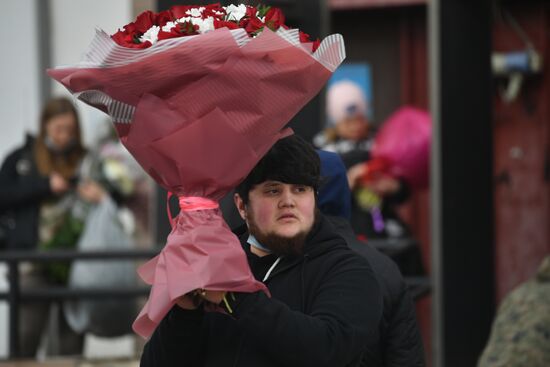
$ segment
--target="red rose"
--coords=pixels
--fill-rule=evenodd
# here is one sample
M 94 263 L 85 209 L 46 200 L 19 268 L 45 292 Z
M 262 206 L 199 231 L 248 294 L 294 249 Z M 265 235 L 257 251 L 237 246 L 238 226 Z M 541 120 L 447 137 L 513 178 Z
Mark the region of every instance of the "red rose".
M 318 48 L 319 47 L 321 42 L 320 41 L 318 37 L 313 43 L 312 48 L 312 52 L 315 52 Z
M 214 19 L 218 19 L 223 20 L 223 18 L 225 14 L 225 10 L 221 7 L 219 3 L 215 3 L 217 4 L 212 4 L 206 5 L 204 11 L 203 9 L 202 18 L 205 19 L 209 17 L 213 17 Z M 221 13 L 224 15 L 219 15 L 219 13 Z
M 110 37 L 119 45 L 128 48 L 147 48 L 151 46 L 151 43 L 148 41 L 144 42 L 140 42 L 136 34 L 130 34 L 125 31 L 119 31 Z
M 193 35 L 200 34 L 198 33 L 199 27 L 200 26 L 196 25 L 195 25 L 191 22 L 178 22 L 174 28 L 171 29 L 174 30 L 179 33 L 180 36 Z
M 267 27 L 273 31 L 275 31 L 285 23 L 285 17 L 281 9 L 272 7 L 268 11 L 265 16 L 265 24 Z
M 313 42 L 312 43 L 312 52 L 313 52 L 319 47 L 320 43 L 320 41 L 318 37 L 315 41 L 311 41 L 310 38 L 309 34 L 305 33 L 306 32 L 299 31 L 300 42 L 303 43 Z
M 172 13 L 168 10 L 164 11 L 163 11 L 157 14 L 156 19 L 156 25 L 160 26 L 161 27 L 165 25 L 167 25 L 165 24 L 174 20 Z
M 265 26 L 263 22 L 259 19 L 255 17 L 253 18 L 244 18 L 244 16 L 240 23 L 240 27 L 245 29 L 249 35 L 252 35 L 256 33 L 260 30 Z
M 174 5 L 169 10 L 156 13 L 145 11 L 138 15 L 135 21 L 126 25 L 123 30 L 119 30 L 111 37 L 119 45 L 130 48 L 146 48 L 151 46 L 151 41 L 141 42 L 140 38 L 153 26 L 163 27 L 169 22 L 176 22 L 175 26 L 168 31 L 159 30 L 158 35 L 158 40 L 199 34 L 199 26 L 188 22 L 179 23 L 175 20 L 188 16 L 188 10 L 203 8 L 202 19 L 212 18 L 215 29 L 226 27 L 230 29 L 243 28 L 250 36 L 254 36 L 261 32 L 266 26 L 273 31 L 277 31 L 279 28 L 290 29 L 285 23 L 285 17 L 281 9 L 275 7 L 263 6 L 253 7 L 246 4 L 246 13 L 239 22 L 225 20 L 226 10 L 218 3 L 203 6 L 191 5 Z M 312 41 L 307 33 L 299 31 L 300 43 L 310 43 L 313 51 L 319 47 L 320 43 L 319 39 Z M 260 17 L 266 21 L 261 21 Z
M 232 21 L 226 21 L 214 19 L 214 28 L 216 29 L 226 27 L 229 29 L 235 29 L 239 28 L 239 25 L 236 23 Z
M 189 10 L 195 7 L 196 6 L 182 5 L 175 5 L 170 8 L 170 10 L 172 14 L 174 19 L 177 19 L 188 16 L 186 13 Z
M 110 37 L 116 42 L 116 43 L 124 47 L 135 48 L 145 48 L 150 46 L 150 43 L 143 45 L 139 38 L 144 34 L 138 30 L 136 24 L 132 22 L 124 26 L 124 30 L 120 30 Z
M 155 24 L 156 16 L 156 14 L 150 11 L 146 11 L 138 15 L 138 16 L 136 20 L 133 24 L 134 25 L 136 30 L 142 34 L 144 33 Z
M 130 36 L 123 31 L 120 30 L 111 36 L 111 37 L 115 42 L 121 46 L 127 47 L 126 45 L 131 38 Z
M 182 35 L 178 32 L 177 31 L 175 26 L 169 31 L 171 32 L 159 31 L 157 38 L 158 40 L 159 41 L 167 39 L 180 37 Z
M 257 10 L 255 7 L 249 6 L 247 4 L 246 9 L 245 17 L 252 18 L 256 18 Z
M 174 38 L 198 34 L 199 26 L 194 24 L 190 22 L 177 22 L 174 27 L 171 28 L 169 32 L 163 31 L 164 30 L 159 31 L 158 36 L 158 41 L 166 39 Z
M 306 32 L 299 31 L 299 36 L 301 44 L 302 43 L 310 42 L 310 38 L 309 34 L 305 33 Z

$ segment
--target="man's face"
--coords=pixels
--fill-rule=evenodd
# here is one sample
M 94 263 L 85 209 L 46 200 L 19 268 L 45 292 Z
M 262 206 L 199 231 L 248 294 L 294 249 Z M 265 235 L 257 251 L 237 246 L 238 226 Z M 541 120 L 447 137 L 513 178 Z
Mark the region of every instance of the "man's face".
M 251 233 L 262 243 L 262 239 L 273 237 L 283 240 L 298 238 L 304 239 L 311 229 L 314 223 L 315 201 L 314 189 L 310 186 L 295 184 L 288 184 L 277 181 L 266 181 L 253 187 L 249 194 L 249 201 L 246 207 L 237 195 L 236 203 L 242 217 L 246 221 Z

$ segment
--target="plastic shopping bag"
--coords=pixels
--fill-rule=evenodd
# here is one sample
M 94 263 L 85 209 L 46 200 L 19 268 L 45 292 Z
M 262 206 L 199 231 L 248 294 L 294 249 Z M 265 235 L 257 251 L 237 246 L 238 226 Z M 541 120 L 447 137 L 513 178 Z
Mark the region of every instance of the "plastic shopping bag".
M 137 312 L 136 299 L 110 299 L 106 298 L 102 299 L 81 299 L 64 302 L 64 313 L 68 323 L 78 333 L 89 332 L 97 336 L 106 337 L 120 336 L 131 332 L 131 326 Z M 86 218 L 84 230 L 77 245 L 77 249 L 81 251 L 124 250 L 131 249 L 133 245 L 132 239 L 124 230 L 118 218 L 118 208 L 111 198 L 107 198 L 91 208 Z M 74 262 L 69 275 L 69 287 L 73 289 L 88 289 L 100 288 L 105 289 L 112 288 L 117 289 L 136 286 L 136 272 L 133 260 L 102 260 L 83 260 Z

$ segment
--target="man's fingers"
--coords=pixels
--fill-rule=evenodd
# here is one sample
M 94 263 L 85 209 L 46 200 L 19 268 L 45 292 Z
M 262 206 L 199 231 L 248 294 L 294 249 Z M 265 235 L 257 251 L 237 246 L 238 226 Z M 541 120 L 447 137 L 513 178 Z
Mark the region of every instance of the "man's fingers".
M 216 304 L 220 304 L 223 299 L 226 293 L 225 291 L 217 291 L 202 289 L 200 289 L 196 291 L 199 296 L 203 299 L 207 301 Z
M 200 301 L 196 299 L 197 298 L 189 294 L 187 294 L 182 296 L 177 299 L 176 304 L 180 307 L 187 310 L 192 310 L 196 309 L 199 305 Z
M 176 304 L 183 309 L 192 310 L 196 309 L 203 301 L 206 301 L 215 304 L 220 304 L 222 301 L 226 293 L 225 291 L 215 291 L 203 289 L 198 289 L 194 291 L 184 295 L 180 297 L 176 300 Z

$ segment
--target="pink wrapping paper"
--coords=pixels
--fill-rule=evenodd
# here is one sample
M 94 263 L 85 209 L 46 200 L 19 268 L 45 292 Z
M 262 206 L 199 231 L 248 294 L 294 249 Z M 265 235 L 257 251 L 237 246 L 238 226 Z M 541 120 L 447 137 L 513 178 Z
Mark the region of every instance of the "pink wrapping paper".
M 249 39 L 242 29 L 229 31 L 223 28 L 199 36 L 173 39 L 160 42 L 147 49 L 136 50 L 119 47 L 102 32 L 98 32 L 83 61 L 77 66 L 48 70 L 49 74 L 81 100 L 110 114 L 123 143 L 145 170 L 163 187 L 176 195 L 203 197 L 217 201 L 240 182 L 278 139 L 292 132 L 283 127 L 321 88 L 345 56 L 341 35 L 333 35 L 326 38 L 313 55 L 299 41 L 297 32 L 281 30 L 275 33 L 267 29 L 254 39 Z M 159 255 L 142 266 L 138 272 L 145 282 L 152 285 L 149 298 L 133 325 L 135 332 L 147 338 L 180 296 L 197 289 L 250 292 L 267 289 L 263 283 L 256 281 L 251 273 L 240 243 L 224 222 L 218 209 L 180 211 L 176 218 L 166 244 Z
M 428 187 L 431 138 L 431 118 L 427 112 L 413 107 L 406 106 L 401 108 L 391 115 L 383 124 L 375 139 L 375 143 L 372 150 L 372 158 L 389 161 L 390 171 L 389 173 L 395 176 L 404 178 L 409 184 L 415 188 L 423 188 Z

